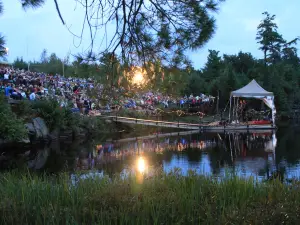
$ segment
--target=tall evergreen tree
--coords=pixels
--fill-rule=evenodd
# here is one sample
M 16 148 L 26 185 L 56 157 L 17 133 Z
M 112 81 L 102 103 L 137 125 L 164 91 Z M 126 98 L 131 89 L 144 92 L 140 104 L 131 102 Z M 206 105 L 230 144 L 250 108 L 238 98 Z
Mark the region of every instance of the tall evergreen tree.
M 40 57 L 40 62 L 43 63 L 47 63 L 49 59 L 48 58 L 48 54 L 46 49 L 43 49 L 43 50 Z
M 257 29 L 258 29 L 256 38 L 257 42 L 261 45 L 259 49 L 263 51 L 264 55 L 264 62 L 265 64 L 277 62 L 280 60 L 281 50 L 282 47 L 286 42 L 281 35 L 277 32 L 278 27 L 276 23 L 275 22 L 276 16 L 274 15 L 271 16 L 268 12 L 264 12 L 263 14 L 265 17 L 261 22 L 258 27 Z
M 215 79 L 220 76 L 220 71 L 222 68 L 223 67 L 222 58 L 223 57 L 219 56 L 219 51 L 213 50 L 209 50 L 209 54 L 207 58 L 207 61 L 203 69 L 203 77 L 207 83 L 208 82 L 211 80 Z

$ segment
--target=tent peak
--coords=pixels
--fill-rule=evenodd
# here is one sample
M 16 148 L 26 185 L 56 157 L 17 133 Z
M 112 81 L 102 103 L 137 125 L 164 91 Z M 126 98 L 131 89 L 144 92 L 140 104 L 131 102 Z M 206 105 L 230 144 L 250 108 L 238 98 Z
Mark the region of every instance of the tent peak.
M 250 97 L 263 98 L 269 96 L 274 96 L 272 92 L 269 92 L 264 89 L 257 83 L 255 79 L 252 80 L 252 81 L 245 86 L 237 90 L 231 92 L 231 96 L 236 97 Z

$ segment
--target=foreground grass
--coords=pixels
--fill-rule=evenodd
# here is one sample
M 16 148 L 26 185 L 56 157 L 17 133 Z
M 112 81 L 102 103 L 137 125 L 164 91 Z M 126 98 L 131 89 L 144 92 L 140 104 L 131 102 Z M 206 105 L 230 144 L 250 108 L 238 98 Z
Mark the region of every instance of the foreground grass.
M 98 178 L 81 180 L 76 185 L 72 185 L 67 175 L 52 179 L 41 177 L 21 176 L 10 173 L 1 175 L 0 182 L 0 224 L 97 224 L 236 224 L 299 224 L 300 220 L 299 214 L 300 204 L 300 187 L 296 184 L 288 186 L 281 184 L 278 180 L 270 183 L 258 183 L 251 179 L 240 179 L 236 177 L 230 177 L 219 181 L 190 173 L 186 178 L 177 173 L 165 174 L 161 172 L 154 176 L 143 179 L 139 176 L 131 176 L 125 179 L 118 177 L 112 179 L 106 178 L 102 179 Z

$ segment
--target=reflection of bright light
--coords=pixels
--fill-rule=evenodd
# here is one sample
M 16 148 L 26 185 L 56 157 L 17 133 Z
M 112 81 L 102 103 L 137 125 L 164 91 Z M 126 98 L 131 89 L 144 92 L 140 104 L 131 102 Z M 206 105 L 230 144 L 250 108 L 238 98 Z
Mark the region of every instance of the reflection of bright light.
M 144 79 L 143 74 L 138 72 L 139 73 L 135 73 L 133 77 L 133 83 L 136 84 L 141 84 L 142 83 Z
M 145 172 L 146 168 L 146 163 L 143 157 L 140 157 L 137 162 L 137 166 L 138 172 L 143 173 Z

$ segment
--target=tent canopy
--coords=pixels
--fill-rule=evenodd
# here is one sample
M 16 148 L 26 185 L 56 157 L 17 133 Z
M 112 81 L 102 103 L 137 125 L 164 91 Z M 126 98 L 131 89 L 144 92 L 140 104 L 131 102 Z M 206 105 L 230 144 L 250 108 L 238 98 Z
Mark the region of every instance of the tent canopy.
M 247 97 L 262 98 L 270 96 L 274 96 L 273 92 L 269 92 L 264 89 L 253 79 L 250 83 L 243 87 L 239 89 L 232 92 L 231 91 L 231 96 L 234 97 Z
M 269 92 L 265 90 L 254 80 L 253 79 L 250 83 L 243 87 L 235 91 L 231 92 L 230 101 L 230 112 L 231 110 L 231 101 L 232 97 L 252 98 L 261 99 L 272 111 L 272 120 L 274 125 L 275 123 L 275 118 L 276 110 L 274 102 L 274 96 L 273 92 Z M 230 113 L 229 115 L 229 121 L 230 119 Z

